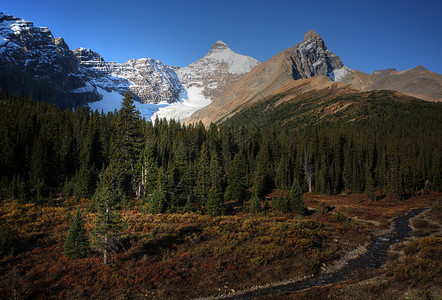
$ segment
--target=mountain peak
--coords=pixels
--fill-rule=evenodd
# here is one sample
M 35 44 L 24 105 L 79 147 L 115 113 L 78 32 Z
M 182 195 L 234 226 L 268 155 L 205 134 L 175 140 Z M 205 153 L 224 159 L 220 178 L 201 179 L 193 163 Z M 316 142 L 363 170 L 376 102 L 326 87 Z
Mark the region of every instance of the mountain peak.
M 230 49 L 227 44 L 220 40 L 219 40 L 213 44 L 209 52 L 209 54 L 212 53 L 214 53 L 228 49 Z
M 321 38 L 322 37 L 318 34 L 312 29 L 310 30 L 305 34 L 304 41 L 314 38 L 318 38 L 317 37 Z
M 419 71 L 428 71 L 424 66 L 420 65 L 416 67 L 415 66 L 414 70 Z

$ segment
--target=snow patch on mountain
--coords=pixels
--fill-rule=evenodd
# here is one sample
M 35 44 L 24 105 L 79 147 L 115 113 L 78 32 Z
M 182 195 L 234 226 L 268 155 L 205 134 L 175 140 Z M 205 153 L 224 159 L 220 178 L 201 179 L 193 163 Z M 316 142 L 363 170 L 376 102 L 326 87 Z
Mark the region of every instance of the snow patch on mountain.
M 158 118 L 174 119 L 180 122 L 183 122 L 196 111 L 210 104 L 212 101 L 203 96 L 203 88 L 195 86 L 192 86 L 183 91 L 180 96 L 180 101 L 160 108 L 152 117 L 152 121 Z
M 94 102 L 89 103 L 88 105 L 92 111 L 96 110 L 101 113 L 102 112 L 106 114 L 112 112 L 118 111 L 121 107 L 124 96 L 115 91 L 111 91 L 109 92 L 99 87 L 96 88 L 102 97 L 102 100 Z M 140 111 L 142 117 L 144 117 L 149 120 L 153 115 L 156 112 L 161 108 L 167 106 L 169 103 L 165 102 L 157 104 L 147 103 L 142 103 L 135 101 L 134 102 L 136 109 Z
M 204 58 L 219 63 L 225 62 L 228 66 L 228 72 L 234 74 L 243 74 L 248 72 L 252 70 L 255 66 L 259 64 L 259 61 L 251 57 L 235 53 L 222 41 L 217 41 L 209 52 Z
M 338 82 L 343 80 L 346 76 L 352 72 L 353 70 L 345 66 L 341 67 L 343 68 L 336 69 L 332 71 L 328 74 L 330 78 L 334 81 Z

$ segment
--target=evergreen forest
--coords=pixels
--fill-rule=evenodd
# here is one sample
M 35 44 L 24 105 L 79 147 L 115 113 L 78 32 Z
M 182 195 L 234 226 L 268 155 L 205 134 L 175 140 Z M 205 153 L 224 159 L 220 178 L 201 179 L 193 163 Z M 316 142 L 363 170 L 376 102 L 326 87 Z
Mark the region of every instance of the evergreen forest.
M 350 122 L 326 121 L 309 126 L 290 129 L 259 128 L 232 123 L 228 125 L 183 125 L 174 121 L 158 120 L 151 122 L 141 118 L 128 93 L 123 101 L 121 110 L 106 115 L 86 108 L 62 110 L 53 105 L 2 93 L 0 103 L 0 137 L 2 145 L 0 151 L 0 194 L 2 198 L 15 198 L 25 202 L 52 205 L 56 195 L 92 199 L 91 209 L 98 209 L 98 200 L 104 176 L 117 194 L 114 205 L 119 208 L 138 205 L 148 212 L 155 213 L 194 211 L 215 215 L 233 213 L 236 208 L 249 209 L 242 204 L 253 197 L 262 202 L 274 191 L 280 191 L 283 196 L 295 185 L 307 192 L 319 194 L 364 193 L 372 200 L 382 195 L 399 201 L 419 191 L 442 190 L 442 105 L 418 101 L 385 106 L 391 110 L 382 116 Z

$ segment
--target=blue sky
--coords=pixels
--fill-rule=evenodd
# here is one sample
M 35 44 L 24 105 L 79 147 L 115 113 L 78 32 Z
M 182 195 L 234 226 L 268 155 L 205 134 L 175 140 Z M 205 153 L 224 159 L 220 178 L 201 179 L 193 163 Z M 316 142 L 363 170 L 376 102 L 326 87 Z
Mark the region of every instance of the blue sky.
M 105 60 L 123 62 L 131 58 L 148 57 L 158 59 L 169 65 L 185 66 L 205 55 L 215 41 L 224 40 L 234 52 L 251 56 L 263 62 L 281 51 L 302 41 L 305 33 L 312 28 L 322 36 L 330 50 L 337 54 L 348 67 L 366 72 L 393 67 L 403 71 L 421 65 L 432 71 L 442 73 L 442 0 L 393 1 L 385 0 L 360 1 L 356 0 L 346 1 L 298 0 L 284 1 L 280 0 L 264 1 L 234 0 L 218 1 L 196 0 L 178 1 L 172 0 L 142 1 L 126 0 L 122 1 L 82 0 L 69 1 L 31 0 L 18 0 L 0 4 L 0 11 L 31 21 L 37 26 L 49 27 L 55 37 L 63 37 L 72 50 L 81 46 L 99 52 Z

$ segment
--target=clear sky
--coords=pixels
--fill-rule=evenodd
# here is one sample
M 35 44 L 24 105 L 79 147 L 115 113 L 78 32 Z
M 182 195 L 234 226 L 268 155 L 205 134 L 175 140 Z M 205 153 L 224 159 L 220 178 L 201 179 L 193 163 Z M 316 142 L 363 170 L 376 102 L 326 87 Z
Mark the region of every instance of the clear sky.
M 265 1 L 257 0 L 146 0 L 142 1 L 128 0 L 76 0 L 72 1 L 56 0 L 4 0 L 0 7 L 0 11 L 31 21 L 37 26 L 49 27 L 55 37 L 63 37 L 71 49 L 80 47 L 90 48 L 99 53 L 108 61 L 124 62 L 132 58 L 148 57 L 158 59 L 169 65 L 184 67 L 205 55 L 215 41 L 224 40 L 234 52 L 251 56 L 263 62 L 281 51 L 302 41 L 306 32 L 312 28 L 323 37 L 329 49 L 339 56 L 348 67 L 366 72 L 393 67 L 403 71 L 421 65 L 432 71 L 442 73 L 442 0 L 373 0 L 369 1 L 349 0 L 342 1 L 276 0 Z

